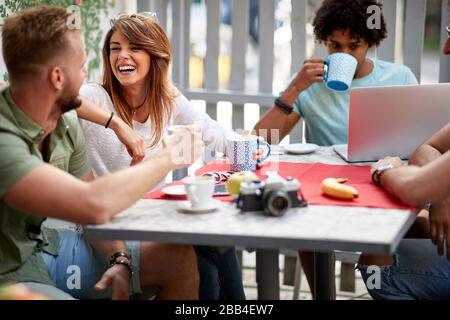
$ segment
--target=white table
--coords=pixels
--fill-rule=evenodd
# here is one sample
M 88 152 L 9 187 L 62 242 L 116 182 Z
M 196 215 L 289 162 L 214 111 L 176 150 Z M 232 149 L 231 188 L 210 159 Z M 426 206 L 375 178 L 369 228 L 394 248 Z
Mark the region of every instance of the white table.
M 269 217 L 261 213 L 242 213 L 231 203 L 223 203 L 218 211 L 206 214 L 185 214 L 177 211 L 178 201 L 142 199 L 118 215 L 107 224 L 87 226 L 85 230 L 87 236 L 103 239 L 142 240 L 172 243 L 219 246 L 242 246 L 257 249 L 258 279 L 258 298 L 263 299 L 279 299 L 278 266 L 278 249 L 283 248 L 310 250 L 316 252 L 316 299 L 334 299 L 334 276 L 333 272 L 334 250 L 357 251 L 373 254 L 392 254 L 415 219 L 415 213 L 405 210 L 393 210 L 355 207 L 310 205 L 306 208 L 298 208 L 290 210 L 282 217 Z M 271 156 L 271 160 L 294 162 L 319 162 L 337 164 L 345 164 L 330 148 L 321 148 L 313 154 L 300 156 L 294 155 Z

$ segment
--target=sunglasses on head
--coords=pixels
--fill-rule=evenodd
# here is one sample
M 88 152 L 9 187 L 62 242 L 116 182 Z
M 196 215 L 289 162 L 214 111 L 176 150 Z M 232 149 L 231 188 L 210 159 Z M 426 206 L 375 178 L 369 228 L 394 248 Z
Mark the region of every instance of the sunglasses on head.
M 112 19 L 111 20 L 111 24 L 112 24 L 117 20 L 124 18 L 132 18 L 145 19 L 149 19 L 157 23 L 158 23 L 158 20 L 156 12 L 147 12 L 133 13 L 129 13 L 123 12 L 118 14 Z

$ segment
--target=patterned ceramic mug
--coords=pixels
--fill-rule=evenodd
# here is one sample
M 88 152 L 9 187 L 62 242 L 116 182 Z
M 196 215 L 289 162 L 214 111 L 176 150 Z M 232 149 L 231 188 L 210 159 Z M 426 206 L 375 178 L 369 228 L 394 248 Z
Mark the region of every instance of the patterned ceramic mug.
M 327 57 L 324 62 L 325 66 L 324 81 L 327 87 L 333 90 L 340 91 L 344 91 L 348 90 L 351 84 L 356 70 L 357 64 L 357 60 L 351 55 L 344 53 L 334 53 Z
M 227 154 L 231 164 L 230 170 L 235 172 L 242 171 L 252 171 L 257 169 L 258 162 L 263 161 L 270 155 L 271 149 L 270 144 L 264 141 L 260 141 L 257 136 L 249 135 L 245 136 L 236 134 L 227 137 Z M 254 154 L 262 145 L 266 150 L 262 160 L 258 161 L 254 159 Z

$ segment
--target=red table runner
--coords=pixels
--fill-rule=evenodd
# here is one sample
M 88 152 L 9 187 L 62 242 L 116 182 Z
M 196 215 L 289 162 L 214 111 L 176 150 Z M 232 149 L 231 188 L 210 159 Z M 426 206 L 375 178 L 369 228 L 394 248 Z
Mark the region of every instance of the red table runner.
M 370 166 L 340 165 L 331 165 L 319 163 L 310 164 L 306 163 L 274 162 L 265 162 L 262 168 L 254 172 L 263 180 L 267 179 L 265 175 L 268 171 L 276 171 L 284 178 L 290 176 L 298 179 L 301 184 L 301 191 L 309 204 L 320 205 L 352 206 L 394 209 L 401 209 L 414 210 L 415 208 L 403 204 L 397 199 L 388 194 L 386 191 L 372 183 L 370 173 Z M 322 194 L 321 187 L 322 180 L 329 177 L 340 178 L 348 178 L 347 184 L 354 186 L 359 192 L 359 197 L 350 201 L 331 198 Z M 229 170 L 229 164 L 224 161 L 216 161 L 208 164 L 196 171 L 196 175 L 200 175 L 206 172 L 213 171 L 225 171 Z M 161 199 L 174 200 L 187 199 L 184 197 L 176 197 L 168 196 L 161 192 L 162 188 L 158 190 L 148 194 L 143 198 L 152 199 Z M 224 201 L 232 201 L 233 199 L 229 196 L 218 196 L 217 199 Z M 182 184 L 182 181 L 176 181 L 168 185 Z

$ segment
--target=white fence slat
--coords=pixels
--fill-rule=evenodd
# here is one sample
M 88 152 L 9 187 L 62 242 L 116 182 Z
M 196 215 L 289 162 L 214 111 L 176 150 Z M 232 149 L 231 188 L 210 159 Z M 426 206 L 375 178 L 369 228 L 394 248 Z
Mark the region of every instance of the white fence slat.
M 383 15 L 385 19 L 386 25 L 388 32 L 388 38 L 384 39 L 377 50 L 377 58 L 388 61 L 393 62 L 395 61 L 396 54 L 395 50 L 396 50 L 397 24 L 397 16 L 398 4 L 399 0 L 384 0 L 379 2 L 383 3 L 382 9 Z
M 206 40 L 206 49 L 204 73 L 204 88 L 212 90 L 217 90 L 219 86 L 218 73 L 218 67 L 220 51 L 220 25 L 221 19 L 220 0 L 206 0 L 207 17 Z M 207 103 L 206 108 L 207 114 L 213 119 L 217 119 L 217 101 L 211 103 Z
M 259 68 L 259 91 L 272 93 L 273 79 L 274 49 L 275 14 L 275 0 L 265 0 L 260 2 L 259 11 L 259 47 L 260 51 Z
M 129 1 L 124 1 L 124 6 L 125 12 L 130 13 L 136 13 L 137 11 L 137 0 L 127 0 Z
M 306 56 L 307 40 L 307 34 L 306 30 L 308 13 L 308 0 L 296 0 L 291 3 L 292 7 L 291 18 L 291 30 L 292 34 L 291 41 L 291 65 L 290 69 L 292 75 L 300 71 L 304 61 L 308 57 Z M 291 131 L 289 135 L 289 142 L 291 143 L 302 142 L 303 138 L 303 121 L 300 121 Z
M 264 93 L 245 93 L 242 91 L 218 90 L 196 89 L 183 89 L 183 94 L 190 99 L 200 100 L 204 100 L 208 103 L 215 103 L 219 101 L 226 101 L 230 102 L 234 105 L 238 104 L 253 103 L 258 104 L 264 107 L 268 107 L 272 106 L 275 98 L 274 94 Z
M 441 43 L 440 50 L 441 48 L 440 59 L 439 82 L 443 83 L 444 82 L 450 82 L 450 56 L 442 54 L 442 49 L 444 45 L 448 38 L 447 33 L 445 29 L 450 22 L 450 8 L 448 7 L 447 0 L 442 0 L 441 19 Z
M 189 87 L 190 57 L 190 33 L 191 35 L 190 29 L 191 7 L 192 0 L 179 0 L 184 2 L 184 7 L 183 32 L 184 34 L 182 38 L 184 55 L 183 60 L 183 65 L 180 67 L 185 70 L 183 73 L 183 78 L 182 82 L 184 87 Z
M 246 65 L 245 60 L 248 40 L 249 22 L 249 0 L 233 0 L 232 5 L 232 47 L 231 51 L 232 65 L 230 84 L 229 86 L 231 90 L 244 90 L 245 86 L 245 79 Z
M 404 63 L 412 70 L 419 82 L 421 77 L 421 64 L 424 42 L 425 21 L 426 13 L 426 0 L 407 0 L 406 7 L 406 13 L 405 30 L 408 30 L 405 34 Z
M 139 12 L 146 11 L 151 11 L 157 13 L 158 23 L 167 33 L 167 8 L 168 0 L 138 0 L 138 10 Z
M 206 40 L 206 50 L 204 74 L 204 87 L 208 89 L 217 89 L 219 85 L 218 84 L 218 62 L 220 51 L 220 20 L 221 16 L 220 7 L 220 0 L 206 0 L 207 17 Z
M 296 0 L 291 3 L 292 7 L 291 20 L 291 28 L 292 32 L 291 45 L 291 74 L 297 73 L 300 69 L 303 63 L 306 58 L 307 38 L 306 28 L 307 22 L 307 17 L 308 11 L 307 0 Z
M 184 88 L 189 86 L 189 79 L 190 39 L 190 10 L 191 0 L 172 0 L 172 37 L 171 41 L 173 53 L 172 75 L 172 79 L 177 87 L 178 87 L 183 91 Z M 188 174 L 187 167 L 183 169 L 179 169 L 172 172 L 172 176 L 173 180 L 178 180 L 184 177 Z
M 188 87 L 189 71 L 189 64 L 190 52 L 189 48 L 190 38 L 190 29 L 189 25 L 190 19 L 190 10 L 191 0 L 174 0 L 172 3 L 172 21 L 177 23 L 172 23 L 172 44 L 173 54 L 172 77 L 173 80 L 178 87 L 183 88 Z
M 245 91 L 246 57 L 249 28 L 249 0 L 232 0 L 232 37 L 231 60 L 231 72 L 229 88 L 232 90 L 241 91 Z M 232 129 L 243 129 L 244 125 L 244 105 L 233 105 L 232 114 Z

